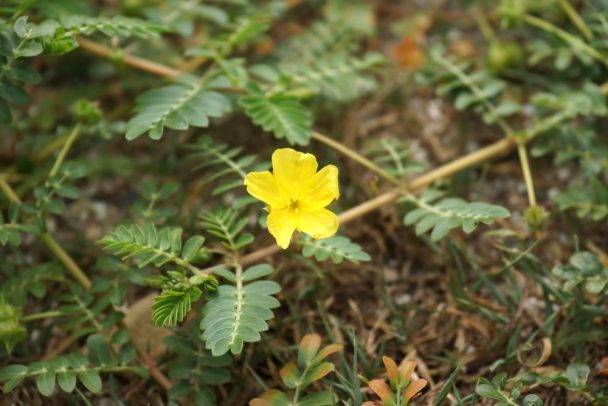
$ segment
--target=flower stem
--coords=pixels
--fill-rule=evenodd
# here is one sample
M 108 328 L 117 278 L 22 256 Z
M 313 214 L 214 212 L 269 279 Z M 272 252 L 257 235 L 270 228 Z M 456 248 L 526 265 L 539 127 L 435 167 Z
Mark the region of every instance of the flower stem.
M 140 70 L 164 77 L 174 77 L 180 75 L 180 71 L 157 63 L 122 52 L 121 55 L 121 61 L 126 65 L 134 67 Z M 95 55 L 110 59 L 117 54 L 112 49 L 92 41 L 83 38 L 79 38 L 78 41 L 80 47 L 85 50 Z
M 585 22 L 581 17 L 574 7 L 566 0 L 558 0 L 560 6 L 580 32 L 584 35 L 587 40 L 593 39 L 593 33 Z
M 540 18 L 528 14 L 523 16 L 523 21 L 553 34 L 557 36 L 566 42 L 574 48 L 586 53 L 595 59 L 607 66 L 608 66 L 608 59 L 600 52 L 583 41 L 579 38 L 556 26 Z
M 60 311 L 49 311 L 45 312 L 37 313 L 27 315 L 20 318 L 20 321 L 25 322 L 27 322 L 42 319 L 52 318 L 56 317 L 60 317 L 64 315 L 65 314 Z
M 40 238 L 45 245 L 53 252 L 66 268 L 82 286 L 88 289 L 91 287 L 91 282 L 69 255 L 49 233 L 43 233 Z M 0 191 L 12 202 L 21 206 L 22 202 L 19 197 L 5 180 L 4 175 L 0 174 Z
M 72 275 L 84 288 L 89 289 L 92 285 L 90 280 L 83 272 L 71 257 L 54 238 L 53 236 L 48 233 L 44 233 L 39 237 L 49 249 L 60 261 Z
M 50 178 L 56 175 L 60 168 L 68 152 L 78 136 L 79 136 L 81 128 L 81 123 L 78 123 L 73 129 L 66 140 L 62 147 L 56 160 L 48 176 Z
M 331 138 L 317 132 L 313 132 L 312 138 L 325 144 L 338 151 L 371 170 L 386 180 L 397 185 L 401 183 L 398 179 L 365 157 Z
M 491 42 L 496 40 L 496 35 L 493 29 L 485 16 L 482 11 L 479 7 L 474 7 L 472 11 L 473 18 L 474 18 L 477 24 L 479 29 L 483 35 L 486 40 Z
M 6 197 L 9 201 L 19 205 L 22 203 L 20 198 L 19 197 L 13 190 L 7 182 L 4 174 L 0 174 L 0 190 Z
M 526 146 L 523 142 L 519 141 L 517 143 L 517 149 L 519 157 L 521 167 L 523 174 L 525 184 L 528 195 L 529 206 L 533 207 L 537 206 L 537 202 L 535 192 L 533 180 L 531 173 L 528 157 Z

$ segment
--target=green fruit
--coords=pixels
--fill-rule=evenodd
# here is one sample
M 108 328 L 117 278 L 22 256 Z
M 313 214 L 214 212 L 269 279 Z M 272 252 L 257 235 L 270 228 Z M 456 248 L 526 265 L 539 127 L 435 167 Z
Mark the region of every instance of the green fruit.
M 0 341 L 5 347 L 6 351 L 10 354 L 14 346 L 21 341 L 23 341 L 27 336 L 27 331 L 19 322 L 19 318 L 21 315 L 21 309 L 13 306 L 3 301 L 0 301 Z
M 500 4 L 498 8 L 498 13 L 503 19 L 514 20 L 519 20 L 528 12 L 529 8 L 528 1 L 526 0 L 503 0 Z
M 514 42 L 509 42 L 493 41 L 490 45 L 487 51 L 487 65 L 490 70 L 497 74 L 501 74 L 510 69 L 520 68 L 524 62 L 524 53 L 521 46 Z

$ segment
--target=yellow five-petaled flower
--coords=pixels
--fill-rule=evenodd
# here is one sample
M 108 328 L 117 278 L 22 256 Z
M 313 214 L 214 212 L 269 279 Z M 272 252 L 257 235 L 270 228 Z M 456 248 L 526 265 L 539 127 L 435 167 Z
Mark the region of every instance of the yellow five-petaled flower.
M 311 154 L 299 152 L 289 148 L 275 150 L 272 156 L 273 171 L 253 172 L 246 175 L 245 182 L 248 193 L 267 204 L 269 213 L 267 220 L 268 230 L 275 238 L 280 247 L 287 248 L 295 230 L 301 231 L 316 239 L 331 237 L 337 230 L 339 222 L 337 216 L 325 208 L 335 199 L 339 198 L 338 169 L 333 165 L 327 165 L 317 172 L 318 165 L 315 156 Z

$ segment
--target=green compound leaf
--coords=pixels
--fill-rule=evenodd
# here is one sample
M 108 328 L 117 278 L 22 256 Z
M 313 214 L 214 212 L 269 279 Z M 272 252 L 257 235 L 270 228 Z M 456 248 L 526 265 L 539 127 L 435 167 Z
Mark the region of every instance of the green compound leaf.
M 236 252 L 245 246 L 253 242 L 254 238 L 252 234 L 248 233 L 242 233 L 243 228 L 249 223 L 246 217 L 240 219 L 237 211 L 229 208 L 220 207 L 214 210 L 202 212 L 201 218 L 201 223 L 206 232 L 218 238 L 224 246 L 234 252 Z
M 202 237 L 191 237 L 182 248 L 182 229 L 175 227 L 164 227 L 158 230 L 153 223 L 146 223 L 143 227 L 136 224 L 118 226 L 116 230 L 106 235 L 97 242 L 124 260 L 132 257 L 140 268 L 150 264 L 160 267 L 168 263 L 172 263 L 182 266 L 187 267 L 190 261 L 194 259 L 204 241 Z
M 257 124 L 261 126 L 266 131 L 273 132 L 278 139 L 284 138 L 291 144 L 308 145 L 312 132 L 312 116 L 309 110 L 295 97 L 284 94 L 265 95 L 258 86 L 249 86 L 247 95 L 240 100 L 240 104 L 244 109 L 246 114 Z
M 148 374 L 147 370 L 140 367 L 123 364 L 119 365 L 111 351 L 107 339 L 94 333 L 87 340 L 87 347 L 89 355 L 89 359 L 80 353 L 73 353 L 55 358 L 47 361 L 37 361 L 27 365 L 10 365 L 0 370 L 0 382 L 4 382 L 2 389 L 4 393 L 9 393 L 26 378 L 32 378 L 35 382 L 37 388 L 41 395 L 50 396 L 54 393 L 57 386 L 63 391 L 70 393 L 76 388 L 78 379 L 86 389 L 94 393 L 100 393 L 102 386 L 101 373 L 121 373 L 130 372 L 146 378 Z
M 61 26 L 70 31 L 70 34 L 80 34 L 89 35 L 95 32 L 100 32 L 110 37 L 117 36 L 125 37 L 134 36 L 144 39 L 158 39 L 160 33 L 168 31 L 165 27 L 158 25 L 151 24 L 141 19 L 126 17 L 118 15 L 110 18 L 104 17 L 92 17 L 80 15 L 68 15 L 60 17 L 60 21 Z
M 155 324 L 162 327 L 173 326 L 182 321 L 191 308 L 193 302 L 197 301 L 201 296 L 201 290 L 195 287 L 190 287 L 184 291 L 175 291 L 171 290 L 162 292 L 159 296 L 156 297 L 152 307 L 153 311 L 152 318 Z
M 195 164 L 192 170 L 204 169 L 207 172 L 203 179 L 206 184 L 213 182 L 218 185 L 213 188 L 212 195 L 218 195 L 237 188 L 242 188 L 244 179 L 248 172 L 266 170 L 270 165 L 266 162 L 259 163 L 256 156 L 252 154 L 242 155 L 242 147 L 232 147 L 225 143 L 217 142 L 208 135 L 204 135 L 193 144 L 187 147 L 192 151 L 188 158 L 193 160 Z
M 582 219 L 589 218 L 593 221 L 600 221 L 608 217 L 608 188 L 596 178 L 592 178 L 590 187 L 573 186 L 567 191 L 558 193 L 554 199 L 558 205 L 561 211 L 572 209 L 576 211 L 576 216 Z
M 506 218 L 510 216 L 510 212 L 503 207 L 482 202 L 467 202 L 458 198 L 447 198 L 437 201 L 441 195 L 440 191 L 429 189 L 419 199 L 412 196 L 405 197 L 405 201 L 413 202 L 419 207 L 409 212 L 403 220 L 406 225 L 416 224 L 415 232 L 418 236 L 431 230 L 431 241 L 438 241 L 445 237 L 451 229 L 460 227 L 467 233 L 471 232 L 481 223 L 491 225 L 498 218 Z
M 261 339 L 260 332 L 268 330 L 267 320 L 271 319 L 274 315 L 271 309 L 279 307 L 280 303 L 273 295 L 281 290 L 280 286 L 273 281 L 257 280 L 247 284 L 246 282 L 266 275 L 273 269 L 267 265 L 263 267 L 259 265 L 246 270 L 243 274 L 234 276 L 235 286 L 227 285 L 220 285 L 213 298 L 203 308 L 204 317 L 200 324 L 206 344 L 206 348 L 211 350 L 213 356 L 221 356 L 229 351 L 234 354 L 241 353 L 244 342 L 255 342 Z
M 136 114 L 126 125 L 126 139 L 132 140 L 147 132 L 151 139 L 157 140 L 161 138 L 165 128 L 180 130 L 187 130 L 189 126 L 204 127 L 209 126 L 209 119 L 213 117 L 220 117 L 230 110 L 230 101 L 223 95 L 215 90 L 229 86 L 229 82 L 223 77 L 219 76 L 204 81 L 189 75 L 184 75 L 175 79 L 175 84 L 148 91 L 137 98 L 135 109 Z
M 64 272 L 61 266 L 57 263 L 53 262 L 49 262 L 27 269 L 15 274 L 4 280 L 0 289 L 0 296 L 2 296 L 11 304 L 17 306 L 26 306 L 28 294 L 30 294 L 37 298 L 43 298 L 46 294 L 47 286 L 52 281 L 60 281 L 64 279 Z M 1 233 L 1 225 L 0 227 L 0 235 Z
M 309 88 L 315 92 L 337 100 L 346 100 L 354 98 L 364 91 L 373 88 L 374 80 L 363 75 L 372 68 L 384 62 L 384 58 L 378 53 L 368 53 L 362 58 L 355 58 L 349 55 L 339 54 L 325 58 L 317 58 L 309 65 L 304 65 L 300 63 L 292 64 L 283 64 L 280 68 L 281 73 L 286 77 L 288 82 L 292 85 Z
M 306 257 L 310 257 L 314 256 L 317 261 L 324 261 L 329 259 L 336 264 L 342 263 L 345 259 L 353 263 L 357 263 L 370 261 L 371 257 L 367 253 L 362 250 L 361 246 L 352 242 L 349 238 L 342 236 L 336 236 L 320 240 L 315 240 L 308 236 L 303 236 L 299 241 L 302 245 L 302 254 Z

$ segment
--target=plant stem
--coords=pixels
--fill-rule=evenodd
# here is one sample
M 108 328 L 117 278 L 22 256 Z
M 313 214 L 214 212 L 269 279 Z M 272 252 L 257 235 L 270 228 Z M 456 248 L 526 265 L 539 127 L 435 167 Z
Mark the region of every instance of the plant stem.
M 445 68 L 453 74 L 458 77 L 459 80 L 467 85 L 479 100 L 481 100 L 489 114 L 493 117 L 494 121 L 500 126 L 507 138 L 514 138 L 515 133 L 509 125 L 497 112 L 496 108 L 493 103 L 484 96 L 483 92 L 469 76 L 465 72 L 445 58 L 438 58 L 438 62 Z M 524 180 L 528 197 L 528 203 L 530 207 L 535 207 L 537 204 L 535 192 L 526 148 L 521 142 L 517 141 L 518 147 L 518 152 L 521 169 L 524 176 Z
M 79 136 L 81 128 L 81 123 L 78 123 L 73 129 L 66 140 L 62 147 L 56 160 L 50 172 L 49 173 L 48 178 L 55 176 L 59 170 L 68 152 L 78 136 Z
M 340 152 L 371 170 L 386 180 L 394 184 L 399 185 L 401 182 L 395 177 L 371 161 L 355 151 L 332 139 L 331 138 L 317 132 L 313 132 L 312 138 L 325 144 Z
M 82 271 L 70 256 L 49 233 L 45 233 L 40 236 L 40 238 L 50 250 L 60 261 L 72 275 L 84 288 L 89 289 L 92 285 L 90 280 Z
M 50 234 L 45 233 L 39 237 L 47 246 L 59 259 L 68 270 L 78 281 L 84 287 L 88 289 L 92 286 L 91 282 L 69 255 L 57 242 Z M 167 392 L 172 386 L 172 382 L 162 372 L 156 364 L 155 360 L 150 357 L 142 348 L 135 346 L 140 357 L 148 368 L 153 379 Z M 21 200 L 6 181 L 3 174 L 0 172 L 0 191 L 12 202 L 18 204 L 22 204 Z M 49 311 L 49 312 L 25 316 L 20 320 L 28 321 L 43 317 L 45 313 L 48 317 L 55 317 L 55 312 Z M 73 135 L 75 140 L 77 135 Z M 65 145 L 63 149 L 67 150 Z
M 556 26 L 540 18 L 528 14 L 523 16 L 523 21 L 553 34 L 557 36 L 575 48 L 579 49 L 580 51 L 584 52 L 605 65 L 608 66 L 608 59 L 603 54 L 592 47 L 579 38 Z
M 39 237 L 42 241 L 56 256 L 81 285 L 87 289 L 91 287 L 91 282 L 74 261 L 67 253 L 49 233 L 44 233 Z M 7 198 L 12 202 L 21 206 L 22 202 L 4 178 L 4 176 L 0 174 L 0 189 Z
M 402 194 L 404 190 L 415 192 L 430 185 L 437 180 L 447 177 L 492 158 L 499 156 L 511 151 L 515 148 L 526 143 L 539 133 L 551 128 L 570 116 L 564 113 L 559 113 L 544 120 L 536 126 L 519 134 L 522 140 L 518 142 L 512 129 L 496 112 L 494 106 L 482 97 L 480 98 L 490 113 L 496 120 L 507 136 L 506 138 L 439 167 L 411 181 L 407 188 L 398 187 L 346 211 L 339 215 L 340 223 L 346 223 L 397 200 Z M 313 138 L 330 146 L 365 166 L 392 183 L 398 185 L 400 181 L 369 160 L 328 137 L 313 131 Z M 173 77 L 179 75 L 180 71 L 146 60 L 124 54 L 122 59 L 125 64 L 141 70 L 165 77 Z M 536 201 L 527 154 L 524 147 L 523 153 L 520 152 L 520 160 L 526 183 L 530 205 L 536 205 Z M 241 265 L 252 263 L 279 252 L 281 248 L 276 245 L 271 245 L 242 257 L 240 261 Z M 96 55 L 108 58 L 112 56 L 112 51 L 106 47 L 85 39 L 78 39 L 79 43 L 83 49 Z M 477 96 L 483 95 L 480 90 L 463 72 L 444 61 L 442 64 L 469 86 Z M 230 266 L 230 264 L 220 264 L 202 270 L 192 271 L 197 273 L 208 274 L 222 267 Z M 533 16 L 526 15 L 527 22 L 534 25 L 542 24 L 546 22 Z
M 487 111 L 501 128 L 507 137 L 511 137 L 514 132 L 508 124 L 496 110 L 495 106 L 487 98 L 482 90 L 470 77 L 467 73 L 453 63 L 449 59 L 439 56 L 435 59 L 440 65 L 455 76 L 471 90 L 475 96 L 483 105 Z
M 347 223 L 394 202 L 405 192 L 416 193 L 435 182 L 453 175 L 471 167 L 506 154 L 514 150 L 517 146 L 516 137 L 505 138 L 462 157 L 445 164 L 414 179 L 405 186 L 397 187 L 341 213 L 338 217 L 341 224 Z M 547 118 L 528 130 L 521 132 L 518 136 L 523 137 L 520 142 L 525 144 L 541 133 L 555 126 L 570 117 L 570 114 L 561 112 Z M 258 262 L 281 251 L 279 246 L 272 244 L 240 258 L 240 265 L 246 265 Z M 230 267 L 230 264 L 220 264 L 201 270 L 206 274 L 211 273 L 216 269 Z
M 145 59 L 130 55 L 121 51 L 118 55 L 121 55 L 121 61 L 126 65 L 134 67 L 140 70 L 164 77 L 174 77 L 180 75 L 181 71 L 153 62 Z M 107 47 L 83 38 L 79 38 L 78 41 L 80 47 L 85 50 L 98 56 L 111 59 L 117 54 L 116 52 Z
M 4 174 L 0 174 L 0 191 L 6 196 L 8 200 L 18 205 L 22 204 L 21 200 L 6 181 L 5 176 Z
M 491 42 L 496 40 L 496 36 L 494 31 L 482 11 L 479 7 L 474 7 L 472 11 L 474 18 L 477 24 L 479 29 L 487 41 Z
M 593 39 L 593 34 L 592 32 L 576 10 L 567 0 L 558 0 L 559 4 L 564 12 L 565 12 L 573 23 L 581 33 L 585 36 L 587 40 Z
M 528 195 L 529 206 L 533 207 L 537 206 L 537 203 L 534 186 L 528 159 L 527 149 L 524 143 L 517 141 L 517 149 L 519 157 L 521 167 L 523 174 L 525 184 Z
M 45 312 L 37 313 L 27 315 L 20 318 L 19 320 L 23 322 L 27 322 L 42 319 L 52 318 L 56 317 L 60 317 L 64 315 L 65 314 L 60 311 L 49 311 Z

